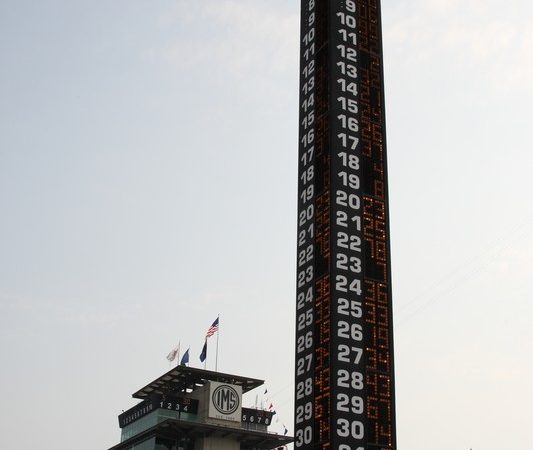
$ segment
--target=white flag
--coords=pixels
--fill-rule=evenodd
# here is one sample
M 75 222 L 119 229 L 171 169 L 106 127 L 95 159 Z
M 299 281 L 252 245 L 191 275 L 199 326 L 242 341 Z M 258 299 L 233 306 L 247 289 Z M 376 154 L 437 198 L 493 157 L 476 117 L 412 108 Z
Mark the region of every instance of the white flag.
M 179 349 L 179 343 L 178 346 L 172 349 L 170 353 L 166 356 L 166 359 L 170 362 L 174 361 L 175 360 L 177 355 L 178 355 Z

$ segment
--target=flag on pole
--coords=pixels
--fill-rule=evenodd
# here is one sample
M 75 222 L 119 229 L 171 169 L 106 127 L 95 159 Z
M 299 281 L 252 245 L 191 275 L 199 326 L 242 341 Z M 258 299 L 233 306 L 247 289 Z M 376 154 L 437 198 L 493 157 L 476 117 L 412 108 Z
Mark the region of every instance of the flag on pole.
M 283 425 L 284 429 L 284 434 L 285 436 L 288 432 L 288 429 L 284 426 L 286 425 Z
M 206 339 L 201 353 L 199 358 L 201 362 L 204 362 L 206 360 L 207 354 L 207 339 Z
M 178 346 L 174 347 L 166 357 L 166 359 L 170 362 L 174 361 L 174 360 L 178 354 L 179 350 L 179 343 Z
M 181 360 L 180 365 L 185 366 L 189 363 L 189 347 L 183 355 Z
M 217 317 L 217 318 L 209 328 L 206 335 L 206 339 L 212 336 L 218 331 L 219 325 L 219 317 Z

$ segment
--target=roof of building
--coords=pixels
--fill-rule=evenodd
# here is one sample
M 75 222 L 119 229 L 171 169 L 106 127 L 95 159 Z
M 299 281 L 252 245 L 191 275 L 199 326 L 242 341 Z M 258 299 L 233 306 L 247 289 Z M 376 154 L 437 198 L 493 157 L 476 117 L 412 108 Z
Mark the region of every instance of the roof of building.
M 239 441 L 242 449 L 260 449 L 267 450 L 277 448 L 287 444 L 293 442 L 293 437 L 260 431 L 216 425 L 198 422 L 187 421 L 172 419 L 168 419 L 160 423 L 109 449 L 110 450 L 125 450 L 154 436 L 163 437 L 172 439 L 188 437 L 188 438 L 215 437 L 233 438 Z
M 241 386 L 244 393 L 249 391 L 264 384 L 264 380 L 211 371 L 195 368 L 183 366 L 177 366 L 139 390 L 133 394 L 133 398 L 144 399 L 153 394 L 171 394 L 191 392 L 196 389 L 204 385 L 209 381 L 225 383 Z

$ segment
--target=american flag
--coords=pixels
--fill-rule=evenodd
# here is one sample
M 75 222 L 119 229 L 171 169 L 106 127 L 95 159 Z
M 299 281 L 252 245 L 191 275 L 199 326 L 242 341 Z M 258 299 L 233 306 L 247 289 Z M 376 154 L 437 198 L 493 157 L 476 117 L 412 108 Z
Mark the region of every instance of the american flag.
M 209 328 L 206 335 L 206 338 L 208 338 L 212 336 L 218 331 L 219 325 L 219 319 L 217 316 L 217 318 Z

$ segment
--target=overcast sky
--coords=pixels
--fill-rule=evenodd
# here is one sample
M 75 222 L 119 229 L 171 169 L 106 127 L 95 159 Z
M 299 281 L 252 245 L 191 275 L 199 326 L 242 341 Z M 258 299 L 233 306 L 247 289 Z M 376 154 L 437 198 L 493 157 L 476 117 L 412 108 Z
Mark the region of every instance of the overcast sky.
M 208 325 L 221 314 L 219 370 L 265 379 L 279 419 L 274 432 L 286 425 L 292 435 L 297 161 L 299 1 L 293 0 L 92 0 L 0 0 L 0 390 L 0 449 L 21 450 L 37 446 L 42 450 L 105 450 L 119 441 L 118 414 L 135 403 L 130 394 L 169 369 L 165 356 L 178 341 L 191 349 L 191 365 L 200 367 L 198 357 Z M 383 9 L 395 325 L 398 446 L 400 450 L 492 450 L 533 448 L 532 419 L 533 387 L 533 187 L 533 4 L 528 0 L 383 0 Z M 215 338 L 210 339 L 208 368 L 214 368 Z

